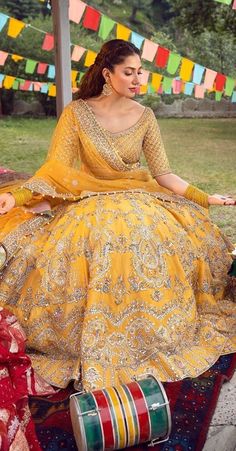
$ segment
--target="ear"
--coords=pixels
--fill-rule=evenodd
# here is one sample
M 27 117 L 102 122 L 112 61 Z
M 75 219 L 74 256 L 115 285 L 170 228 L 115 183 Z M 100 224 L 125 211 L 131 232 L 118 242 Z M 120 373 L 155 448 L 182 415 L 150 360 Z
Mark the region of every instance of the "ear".
M 106 81 L 110 76 L 110 73 L 108 69 L 107 68 L 103 68 L 102 73 L 103 76 Z

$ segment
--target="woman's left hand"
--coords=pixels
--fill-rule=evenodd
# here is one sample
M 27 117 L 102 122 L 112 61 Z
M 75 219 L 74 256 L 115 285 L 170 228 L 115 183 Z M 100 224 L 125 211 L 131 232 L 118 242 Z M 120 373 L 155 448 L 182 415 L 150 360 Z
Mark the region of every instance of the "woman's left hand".
M 217 194 L 213 194 L 215 195 L 210 195 L 208 198 L 209 205 L 236 205 L 236 200 L 229 196 L 225 196 Z

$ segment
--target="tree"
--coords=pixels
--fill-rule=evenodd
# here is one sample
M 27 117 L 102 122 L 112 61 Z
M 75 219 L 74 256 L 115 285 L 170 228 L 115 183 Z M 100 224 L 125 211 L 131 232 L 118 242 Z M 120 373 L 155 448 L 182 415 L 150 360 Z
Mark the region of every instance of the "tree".
M 130 21 L 133 23 L 137 24 L 141 23 L 137 20 L 136 16 L 138 11 L 145 11 L 147 14 L 150 10 L 150 7 L 152 3 L 152 0 L 130 0 L 129 2 L 129 6 L 131 6 L 132 10 L 130 18 Z
M 236 31 L 235 11 L 234 11 L 228 6 L 217 3 L 215 0 L 189 0 L 187 3 L 186 0 L 166 0 L 170 6 L 170 11 L 174 16 L 173 20 L 176 27 L 184 31 L 184 28 L 191 29 L 193 35 L 197 35 L 206 29 L 210 31 L 220 32 L 227 31 L 232 32 L 235 37 Z
M 16 0 L 18 1 L 10 0 L 0 0 L 0 10 L 3 7 L 7 8 L 7 9 L 12 16 L 17 19 L 22 20 L 27 17 L 35 17 L 39 15 L 42 11 L 42 7 L 38 1 L 39 0 Z

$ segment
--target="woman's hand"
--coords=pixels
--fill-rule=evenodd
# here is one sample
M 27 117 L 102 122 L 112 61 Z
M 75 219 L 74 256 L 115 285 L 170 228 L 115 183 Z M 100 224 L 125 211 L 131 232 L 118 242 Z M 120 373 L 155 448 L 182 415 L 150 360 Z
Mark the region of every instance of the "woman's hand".
M 10 211 L 15 205 L 15 200 L 14 196 L 10 193 L 4 193 L 0 195 L 0 215 L 4 214 Z
M 208 197 L 209 206 L 210 205 L 236 205 L 236 200 L 229 196 L 225 196 L 217 194 L 215 194 L 213 195 Z

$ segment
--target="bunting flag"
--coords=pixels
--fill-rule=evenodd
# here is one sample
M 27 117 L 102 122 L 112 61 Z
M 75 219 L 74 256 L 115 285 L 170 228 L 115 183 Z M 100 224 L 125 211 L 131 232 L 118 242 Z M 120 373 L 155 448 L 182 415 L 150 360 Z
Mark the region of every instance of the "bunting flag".
M 0 13 L 0 31 L 1 31 L 7 22 L 9 18 L 10 17 L 2 13 Z
M 235 84 L 235 80 L 229 77 L 227 77 L 226 80 L 225 91 L 225 95 L 227 96 L 231 96 L 233 92 Z
M 193 83 L 198 84 L 200 85 L 202 81 L 203 74 L 205 70 L 205 67 L 201 65 L 195 63 L 194 67 L 193 76 L 193 80 L 192 78 Z
M 125 26 L 119 23 L 117 23 L 116 36 L 117 39 L 122 39 L 126 41 L 128 41 L 131 34 L 131 30 Z
M 141 79 L 141 83 L 142 85 L 146 85 L 148 82 L 149 77 L 150 73 L 151 72 L 144 69 L 142 69 L 142 76 L 140 77 Z
M 71 79 L 72 83 L 74 83 L 77 77 L 78 73 L 79 72 L 75 70 L 71 70 Z
M 55 65 L 48 65 L 48 78 L 53 79 L 55 78 Z
M 163 47 L 159 46 L 157 50 L 157 53 L 155 61 L 156 66 L 163 68 L 165 67 L 168 61 L 168 59 L 170 51 L 167 49 Z
M 4 65 L 8 56 L 8 53 L 0 50 L 0 65 Z
M 205 75 L 205 79 L 203 85 L 204 83 L 204 88 L 208 89 L 212 89 L 214 84 L 215 79 L 217 74 L 217 72 L 210 69 L 206 69 Z
M 236 10 L 236 0 L 234 0 L 232 8 L 235 10 Z
M 204 85 L 195 85 L 195 97 L 201 99 L 205 98 L 204 97 L 205 89 Z
M 167 71 L 169 74 L 174 75 L 176 72 L 179 66 L 181 60 L 181 56 L 179 54 L 171 53 L 170 53 L 167 66 Z
M 16 54 L 12 54 L 11 57 L 14 62 L 18 62 L 23 60 L 25 58 L 21 56 Z
M 215 80 L 215 87 L 216 91 L 223 91 L 225 84 L 226 80 L 226 76 L 220 73 L 217 73 Z
M 182 85 L 182 81 L 179 79 L 174 79 L 173 82 L 172 86 L 173 90 L 173 94 L 179 94 L 181 93 Z
M 48 94 L 50 96 L 55 97 L 56 95 L 56 86 L 57 85 L 53 84 L 49 87 Z
M 27 59 L 26 63 L 25 72 L 31 74 L 33 74 L 37 64 L 37 61 L 31 60 L 32 59 Z
M 236 103 L 236 91 L 234 91 L 232 95 L 231 100 L 232 103 Z
M 14 18 L 10 18 L 9 20 L 8 29 L 7 33 L 9 37 L 15 38 L 17 37 L 25 26 L 25 23 L 19 20 Z
M 168 94 L 171 94 L 172 90 L 172 87 L 173 79 L 169 77 L 165 77 L 163 78 L 162 87 L 164 92 Z
M 155 90 L 156 91 L 158 91 L 159 87 L 160 87 L 163 76 L 161 75 L 162 74 L 152 73 L 152 77 L 151 84 Z
M 54 36 L 52 34 L 48 33 L 46 33 L 45 36 L 42 46 L 42 49 L 47 51 L 51 51 L 54 47 Z
M 47 63 L 43 63 L 39 62 L 37 68 L 37 73 L 39 74 L 43 74 L 41 75 L 45 74 L 46 71 L 48 67 L 48 64 Z
M 11 89 L 13 85 L 14 81 L 16 77 L 12 76 L 6 75 L 4 79 L 3 86 L 6 89 Z
M 141 49 L 143 42 L 145 38 L 137 33 L 136 32 L 132 32 L 131 37 L 131 42 L 139 49 Z
M 25 81 L 21 84 L 20 85 L 20 90 L 26 91 L 31 90 L 31 86 L 32 82 L 29 80 L 23 80 Z
M 84 66 L 88 67 L 92 65 L 93 64 L 94 64 L 95 59 L 97 55 L 98 54 L 94 52 L 95 51 L 88 50 L 86 56 L 84 64 Z
M 71 60 L 74 61 L 78 62 L 80 60 L 84 53 L 86 49 L 77 45 L 75 46 L 74 46 L 71 57 Z
M 93 8 L 89 6 L 86 7 L 84 18 L 83 21 L 83 27 L 94 31 L 97 31 L 98 29 L 101 15 L 100 12 Z
M 214 0 L 220 3 L 227 4 L 225 5 L 230 5 L 232 2 L 232 0 Z
M 194 64 L 192 61 L 186 58 L 182 58 L 181 66 L 180 70 L 180 74 L 179 75 L 181 79 L 188 82 L 192 77 L 192 72 Z
M 108 17 L 104 15 L 102 15 L 98 35 L 101 39 L 106 40 L 113 29 L 115 25 L 116 22 Z
M 151 62 L 154 60 L 158 48 L 158 44 L 155 43 L 147 39 L 145 39 L 142 52 L 141 58 Z
M 194 88 L 194 83 L 192 82 L 186 82 L 184 88 L 184 94 L 187 95 L 191 96 L 193 92 Z
M 70 0 L 69 3 L 69 20 L 70 20 L 78 24 L 80 22 L 86 7 L 86 4 L 80 0 Z
M 222 97 L 223 92 L 216 91 L 215 94 L 215 99 L 216 101 L 220 101 Z

